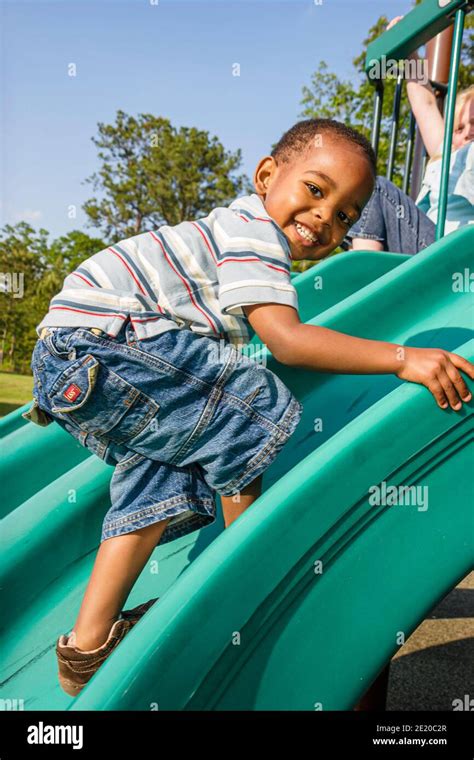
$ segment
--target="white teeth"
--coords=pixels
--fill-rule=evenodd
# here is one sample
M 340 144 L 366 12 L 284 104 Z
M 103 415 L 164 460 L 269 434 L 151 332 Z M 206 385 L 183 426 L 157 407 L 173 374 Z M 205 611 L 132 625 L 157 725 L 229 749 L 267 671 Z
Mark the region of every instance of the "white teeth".
M 309 241 L 316 243 L 318 242 L 318 238 L 310 232 L 307 228 L 300 224 L 296 222 L 295 221 L 295 225 L 298 231 L 303 237 Z

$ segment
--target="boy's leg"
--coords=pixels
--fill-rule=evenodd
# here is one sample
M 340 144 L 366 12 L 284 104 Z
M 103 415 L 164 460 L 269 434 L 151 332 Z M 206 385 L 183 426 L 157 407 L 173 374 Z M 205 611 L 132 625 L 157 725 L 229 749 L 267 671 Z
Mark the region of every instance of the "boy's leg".
M 93 569 L 74 628 L 76 635 L 76 644 L 79 649 L 87 650 L 99 647 L 106 641 L 112 625 L 117 620 L 124 603 L 147 561 L 157 545 L 170 518 L 168 518 L 138 530 L 102 541 L 97 554 Z M 246 510 L 261 494 L 262 474 L 255 480 L 233 496 L 221 496 L 224 520 L 226 528 Z
M 74 628 L 76 635 L 76 646 L 83 650 L 90 650 L 99 647 L 106 641 L 113 623 L 117 620 L 130 591 L 160 539 L 170 517 L 163 520 L 132 532 L 107 539 L 101 543 L 95 561 L 93 569 Z
M 262 480 L 262 475 L 259 476 L 239 492 L 231 496 L 226 496 L 220 495 L 225 526 L 226 528 L 246 510 L 261 494 Z
M 141 529 L 105 540 L 100 545 L 91 575 L 74 628 L 76 635 L 76 644 L 79 649 L 88 650 L 98 647 L 106 641 L 112 625 L 117 620 L 124 603 L 147 561 L 157 545 L 170 518 L 168 518 Z M 262 474 L 234 496 L 221 496 L 222 509 L 226 528 L 246 510 L 261 494 Z

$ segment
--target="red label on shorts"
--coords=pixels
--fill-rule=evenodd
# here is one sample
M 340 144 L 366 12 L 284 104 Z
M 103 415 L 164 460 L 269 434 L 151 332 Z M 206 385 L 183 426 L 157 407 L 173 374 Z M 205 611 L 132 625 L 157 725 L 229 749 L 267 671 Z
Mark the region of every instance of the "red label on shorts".
M 70 401 L 75 401 L 82 392 L 80 388 L 76 385 L 75 384 L 71 384 L 66 390 L 63 395 Z

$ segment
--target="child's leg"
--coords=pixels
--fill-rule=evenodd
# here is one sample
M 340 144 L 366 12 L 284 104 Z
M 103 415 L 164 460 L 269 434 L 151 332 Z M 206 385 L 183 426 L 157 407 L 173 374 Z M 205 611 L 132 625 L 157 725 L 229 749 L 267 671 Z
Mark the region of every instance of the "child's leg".
M 125 601 L 148 559 L 158 543 L 170 518 L 168 518 L 127 534 L 110 538 L 102 542 L 99 548 L 92 572 L 74 628 L 76 635 L 76 646 L 80 649 L 87 650 L 97 648 L 106 641 L 112 625 L 117 619 Z M 224 520 L 226 528 L 246 510 L 259 496 L 261 492 L 262 474 L 234 496 L 221 496 Z
M 376 242 L 383 247 L 378 250 L 385 250 L 413 255 L 434 242 L 436 227 L 432 220 L 417 206 L 413 200 L 402 191 L 392 182 L 381 176 L 377 176 L 373 194 L 364 208 L 358 222 L 348 230 L 347 238 L 355 242 L 354 249 L 361 249 L 367 241 Z
M 235 495 L 231 496 L 221 496 L 221 502 L 225 526 L 226 528 L 246 510 L 261 494 L 262 478 L 260 474 L 255 480 Z
M 107 539 L 100 544 L 93 569 L 74 628 L 76 635 L 76 645 L 79 649 L 88 650 L 99 647 L 106 641 L 113 623 L 117 620 L 130 591 L 158 542 L 170 517 L 135 531 Z
M 368 251 L 366 250 L 377 251 L 383 251 L 384 249 L 383 243 L 377 240 L 367 239 L 359 237 L 354 237 L 352 240 L 352 250 L 361 250 Z
M 87 650 L 97 648 L 106 641 L 112 625 L 117 620 L 122 607 L 148 559 L 158 543 L 170 517 L 141 529 L 103 541 L 99 548 L 91 575 L 74 628 L 76 635 L 76 646 L 80 649 Z M 236 519 L 257 499 L 261 492 L 261 475 L 234 496 L 220 496 L 226 528 Z

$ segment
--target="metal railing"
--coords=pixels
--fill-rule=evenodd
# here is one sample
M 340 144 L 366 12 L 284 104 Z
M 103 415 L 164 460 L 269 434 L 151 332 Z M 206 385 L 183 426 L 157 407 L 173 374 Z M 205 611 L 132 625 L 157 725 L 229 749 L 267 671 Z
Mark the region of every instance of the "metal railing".
M 368 77 L 375 89 L 373 125 L 371 142 L 377 156 L 380 136 L 384 90 L 382 73 L 388 60 L 398 62 L 397 77 L 391 123 L 389 153 L 386 172 L 387 179 L 392 179 L 397 145 L 403 82 L 403 62 L 409 54 L 452 24 L 454 18 L 454 30 L 450 64 L 450 68 L 444 112 L 444 134 L 438 212 L 436 230 L 436 241 L 444 235 L 447 205 L 447 198 L 457 84 L 461 55 L 462 39 L 465 17 L 473 8 L 474 0 L 426 0 L 412 9 L 402 20 L 371 43 L 367 50 L 365 69 Z M 404 170 L 403 189 L 407 194 L 409 188 L 416 126 L 415 119 L 411 113 Z M 380 76 L 374 76 L 374 70 L 379 72 Z

